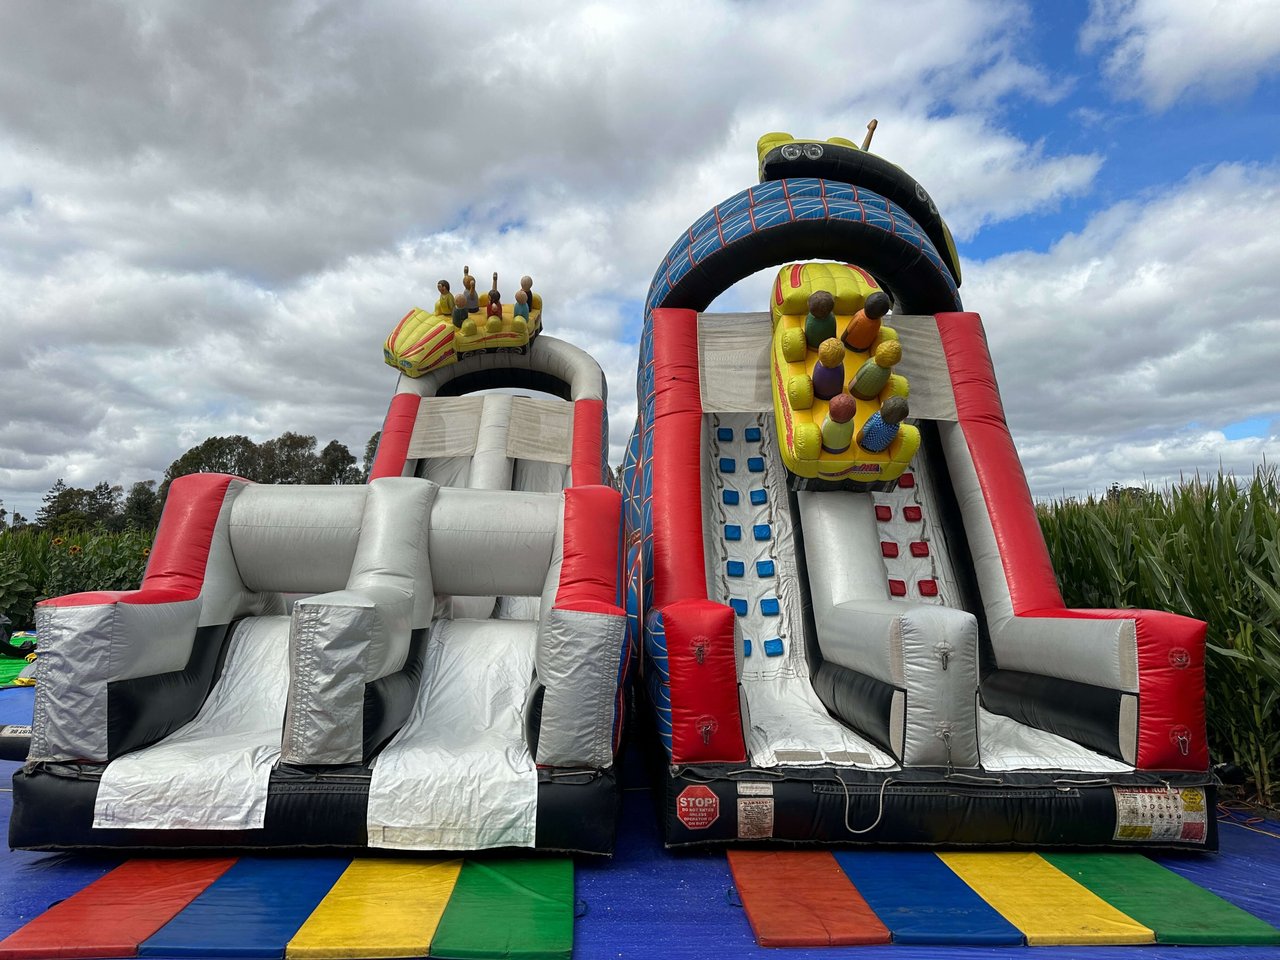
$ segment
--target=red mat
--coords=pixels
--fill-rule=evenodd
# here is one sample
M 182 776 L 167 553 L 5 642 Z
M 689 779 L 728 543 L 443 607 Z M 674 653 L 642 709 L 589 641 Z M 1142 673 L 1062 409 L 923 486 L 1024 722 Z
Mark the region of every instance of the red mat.
M 198 896 L 236 861 L 229 859 L 158 859 L 129 861 L 53 907 L 0 942 L 0 960 L 56 960 L 62 958 L 136 957 L 138 945 L 155 933 Z
M 743 905 L 758 943 L 765 947 L 885 944 L 890 942 L 890 932 L 866 903 L 829 852 L 779 851 L 729 851 L 728 859 Z

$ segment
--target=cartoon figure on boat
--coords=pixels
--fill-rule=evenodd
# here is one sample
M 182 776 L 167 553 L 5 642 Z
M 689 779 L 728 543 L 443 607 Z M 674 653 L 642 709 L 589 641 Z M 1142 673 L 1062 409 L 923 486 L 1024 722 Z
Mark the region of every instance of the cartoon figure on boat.
M 438 283 L 439 297 L 432 312 L 415 307 L 403 316 L 384 343 L 384 362 L 409 376 L 415 378 L 469 356 L 487 352 L 525 353 L 542 329 L 542 297 L 531 289 L 532 281 L 527 277 L 522 278 L 523 302 L 503 303 L 497 293 L 497 273 L 493 274 L 493 289 L 476 297 L 474 277 L 464 268 L 463 292 L 454 298 L 447 280 Z
M 837 483 L 861 484 L 894 481 L 906 468 L 921 443 L 916 427 L 902 423 L 883 444 L 824 444 L 823 432 L 865 437 L 864 429 L 891 397 L 907 398 L 910 389 L 906 378 L 892 371 L 903 355 L 896 331 L 882 322 L 889 302 L 874 278 L 856 266 L 833 263 L 812 263 L 783 266 L 775 281 L 771 306 L 773 327 L 772 382 L 779 447 L 786 467 L 798 477 Z M 848 399 L 857 405 L 850 420 Z M 866 345 L 854 350 L 849 341 Z M 887 433 L 878 427 L 877 438 Z

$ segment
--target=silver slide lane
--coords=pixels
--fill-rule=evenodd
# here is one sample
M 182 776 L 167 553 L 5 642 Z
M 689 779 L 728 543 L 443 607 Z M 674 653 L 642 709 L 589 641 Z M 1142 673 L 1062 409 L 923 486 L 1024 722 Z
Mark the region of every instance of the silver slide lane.
M 721 413 L 705 417 L 704 514 L 711 599 L 736 607 L 741 676 L 748 755 L 754 766 L 836 765 L 878 769 L 895 768 L 894 758 L 830 716 L 813 689 L 804 648 L 802 594 L 798 579 L 785 474 L 777 449 L 771 419 L 759 414 Z

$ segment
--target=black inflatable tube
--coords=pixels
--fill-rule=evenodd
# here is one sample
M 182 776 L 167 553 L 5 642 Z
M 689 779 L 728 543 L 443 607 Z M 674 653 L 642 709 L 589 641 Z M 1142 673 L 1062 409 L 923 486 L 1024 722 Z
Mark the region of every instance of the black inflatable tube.
M 328 850 L 394 856 L 397 852 L 367 847 L 367 801 L 371 774 L 367 767 L 323 768 L 278 767 L 272 771 L 263 828 L 250 831 L 93 828 L 95 802 L 102 769 L 63 765 L 55 770 L 38 768 L 16 771 L 13 782 L 14 804 L 9 825 L 9 844 L 14 849 L 65 850 L 195 851 Z M 609 856 L 612 852 L 620 793 L 614 769 L 586 772 L 579 777 L 553 776 L 548 770 L 539 773 L 535 846 L 537 850 Z
M 905 210 L 929 238 L 948 267 L 958 286 L 961 280 L 961 271 L 947 230 L 934 202 L 921 184 L 896 165 L 874 154 L 852 147 L 813 140 L 823 148 L 823 157 L 813 159 L 803 156 L 792 160 L 782 156 L 783 144 L 767 152 L 761 164 L 761 182 L 767 182 L 796 177 L 812 177 L 864 187 L 882 195 Z
M 936 267 L 915 245 L 882 229 L 864 222 L 835 219 L 788 221 L 755 232 L 711 253 L 688 271 L 654 307 L 705 310 L 713 300 L 739 280 L 768 267 L 806 259 L 839 259 L 854 263 L 876 276 L 893 296 L 897 313 L 930 314 L 960 310 L 958 297 Z
M 0 726 L 0 760 L 14 761 L 21 762 L 26 760 L 30 750 L 31 725 L 6 724 Z
M 759 843 L 776 846 L 871 844 L 959 849 L 975 847 L 1091 849 L 1214 851 L 1218 846 L 1216 819 L 1208 816 L 1203 842 L 1176 840 L 1116 840 L 1116 786 L 1200 787 L 1206 791 L 1207 809 L 1213 810 L 1217 792 L 1204 773 L 1190 778 L 1179 774 L 1110 776 L 1054 773 L 1003 775 L 999 778 L 948 774 L 943 768 L 875 772 L 817 767 L 761 770 L 694 767 L 680 769 L 667 779 L 661 809 L 667 848 Z M 718 817 L 709 825 L 691 828 L 679 819 L 678 797 L 690 786 L 709 788 L 718 799 Z M 757 839 L 753 821 L 739 822 L 739 797 L 747 793 L 742 783 L 752 783 L 751 797 L 771 797 L 771 836 Z

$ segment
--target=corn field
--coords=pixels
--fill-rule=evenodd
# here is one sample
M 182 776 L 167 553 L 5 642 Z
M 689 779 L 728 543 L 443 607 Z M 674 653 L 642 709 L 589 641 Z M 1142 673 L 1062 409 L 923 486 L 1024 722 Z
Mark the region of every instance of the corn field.
M 1211 479 L 1197 478 L 1163 490 L 1119 490 L 1105 498 L 1057 502 L 1040 507 L 1040 519 L 1066 604 L 1073 607 L 1133 607 L 1172 611 L 1208 621 L 1206 680 L 1210 748 L 1216 761 L 1233 761 L 1248 773 L 1257 800 L 1272 806 L 1280 799 L 1280 477 L 1274 467 L 1263 466 L 1246 482 L 1223 474 Z

